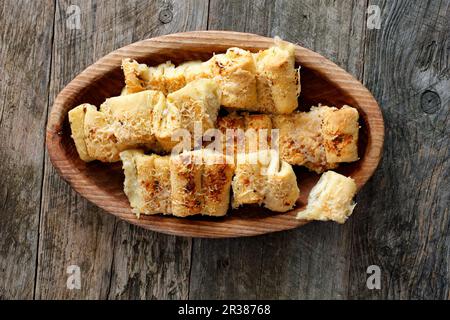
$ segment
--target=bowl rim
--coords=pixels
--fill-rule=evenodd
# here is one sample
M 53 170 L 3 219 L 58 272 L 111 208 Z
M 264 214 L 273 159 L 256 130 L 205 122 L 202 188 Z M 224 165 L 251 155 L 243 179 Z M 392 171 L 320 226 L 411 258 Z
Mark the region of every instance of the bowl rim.
M 74 168 L 71 161 L 60 142 L 62 127 L 69 110 L 66 106 L 75 100 L 76 95 L 89 84 L 108 72 L 112 72 L 120 65 L 122 58 L 131 57 L 138 60 L 149 56 L 152 50 L 164 49 L 168 46 L 179 46 L 179 50 L 195 50 L 205 43 L 225 49 L 234 46 L 238 46 L 246 48 L 263 49 L 273 44 L 274 39 L 254 34 L 230 31 L 209 30 L 207 31 L 193 31 L 170 34 L 138 41 L 113 51 L 95 62 L 75 77 L 57 96 L 53 104 L 48 120 L 46 132 L 46 145 L 51 162 L 60 176 L 69 183 L 76 192 L 106 211 L 128 222 L 151 230 L 174 235 L 205 238 L 215 238 L 251 236 L 292 229 L 304 225 L 307 221 L 294 219 L 298 208 L 284 213 L 271 215 L 266 218 L 241 218 L 231 215 L 226 219 L 211 220 L 165 217 L 160 215 L 142 216 L 138 219 L 131 211 L 130 207 L 115 201 L 114 196 L 97 187 L 95 196 L 85 192 L 89 184 L 80 177 L 80 170 Z M 346 71 L 316 52 L 294 44 L 296 61 L 300 65 L 320 74 L 322 78 L 355 100 L 358 111 L 366 114 L 365 121 L 368 134 L 364 156 L 359 160 L 360 164 L 359 168 L 352 177 L 356 182 L 358 190 L 368 181 L 375 171 L 380 161 L 383 149 L 384 137 L 384 123 L 381 109 L 373 96 L 367 88 Z

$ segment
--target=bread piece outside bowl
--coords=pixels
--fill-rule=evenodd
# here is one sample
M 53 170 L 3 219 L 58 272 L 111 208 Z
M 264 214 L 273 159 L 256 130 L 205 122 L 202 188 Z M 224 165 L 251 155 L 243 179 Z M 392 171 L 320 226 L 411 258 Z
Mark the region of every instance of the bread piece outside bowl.
M 131 44 L 110 53 L 87 68 L 68 84 L 59 94 L 55 100 L 49 117 L 46 134 L 46 142 L 50 159 L 59 174 L 81 195 L 107 212 L 131 223 L 151 230 L 169 234 L 193 237 L 215 238 L 251 236 L 296 228 L 308 222 L 296 219 L 297 212 L 305 207 L 309 192 L 321 176 L 297 166 L 295 169 L 301 193 L 295 208 L 285 213 L 275 213 L 259 207 L 246 207 L 231 211 L 226 216 L 219 218 L 194 217 L 186 218 L 158 215 L 135 217 L 123 190 L 123 175 L 121 163 L 107 164 L 96 161 L 87 164 L 80 159 L 72 139 L 68 119 L 68 111 L 82 103 L 101 104 L 106 98 L 119 95 L 124 85 L 124 80 L 121 68 L 121 59 L 129 57 L 150 65 L 156 65 L 169 60 L 176 64 L 191 60 L 207 60 L 215 53 L 225 52 L 229 47 L 238 47 L 255 52 L 273 46 L 274 39 L 253 34 L 225 31 L 194 31 L 156 37 Z M 346 104 L 358 109 L 360 116 L 360 134 L 358 147 L 360 160 L 354 163 L 342 164 L 336 171 L 354 179 L 359 191 L 373 174 L 380 160 L 384 142 L 384 125 L 381 110 L 371 93 L 357 80 L 347 72 L 319 54 L 297 45 L 295 49 L 296 64 L 301 66 L 301 82 L 302 88 L 299 103 L 300 107 L 316 105 L 320 103 L 339 108 Z

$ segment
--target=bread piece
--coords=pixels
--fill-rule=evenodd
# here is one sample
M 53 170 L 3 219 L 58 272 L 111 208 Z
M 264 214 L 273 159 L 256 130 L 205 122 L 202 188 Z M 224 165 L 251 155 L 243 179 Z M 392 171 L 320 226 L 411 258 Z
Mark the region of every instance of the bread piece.
M 313 188 L 309 194 L 307 208 L 297 214 L 297 219 L 314 220 L 318 220 L 325 221 L 332 220 L 343 224 L 351 214 L 356 204 L 352 202 L 356 192 L 356 184 L 352 178 L 344 176 L 332 171 L 326 171 L 321 177 L 318 182 Z
M 258 111 L 256 84 L 256 66 L 252 54 L 248 51 L 237 48 L 229 48 L 225 54 L 218 54 L 213 57 L 211 62 L 213 74 L 217 79 L 222 91 L 221 104 L 226 107 L 236 109 L 241 109 L 253 111 Z
M 277 114 L 288 114 L 295 110 L 298 106 L 298 97 L 300 93 L 300 78 L 299 71 L 295 69 L 295 49 L 293 44 L 276 39 L 275 46 L 260 52 L 254 55 L 256 63 L 257 87 L 258 103 L 259 111 Z
M 187 83 L 184 75 L 186 66 L 180 65 L 182 66 L 175 67 L 175 65 L 166 63 L 164 70 L 164 92 L 166 95 L 170 93 L 178 90 L 184 87 Z
M 172 201 L 172 211 L 174 216 L 184 217 L 201 213 L 204 203 L 202 193 L 202 165 L 200 159 L 200 165 L 195 158 L 195 153 L 191 152 L 187 152 L 176 156 L 170 156 L 170 174 Z
M 142 150 L 127 150 L 120 153 L 120 157 L 123 163 L 123 167 L 125 175 L 124 189 L 125 193 L 128 197 L 133 210 L 137 214 L 155 214 L 160 213 L 167 214 L 171 214 L 171 198 L 169 158 L 156 155 L 145 155 Z
M 235 175 L 232 182 L 233 196 L 232 205 L 234 209 L 245 204 L 254 204 L 263 205 L 267 208 L 273 211 L 284 212 L 293 208 L 300 192 L 298 188 L 295 174 L 292 168 L 288 163 L 279 160 L 278 153 L 271 151 L 258 151 L 260 152 L 249 153 L 245 155 L 238 155 L 238 161 L 236 166 Z
M 165 97 L 161 92 L 149 90 L 141 92 L 107 99 L 100 107 L 100 111 L 107 116 L 119 144 L 124 144 L 130 146 L 136 146 L 140 144 L 154 145 L 156 140 L 152 131 L 152 118 L 153 108 L 165 105 Z
M 230 159 L 220 153 L 210 152 L 207 150 L 203 150 L 202 190 L 203 198 L 203 207 L 202 214 L 213 216 L 222 216 L 226 214 L 229 208 L 231 183 L 235 168 L 233 159 Z
M 305 166 L 314 171 L 320 173 L 328 169 L 336 167 L 336 164 L 327 161 L 322 132 L 322 125 L 325 114 L 332 112 L 333 109 L 325 106 L 312 107 L 310 112 L 300 112 L 287 115 L 275 115 L 272 117 L 273 123 L 273 128 L 279 129 L 279 145 L 281 158 L 290 164 Z
M 183 71 L 186 83 L 186 84 L 199 79 L 210 79 L 214 77 L 213 73 L 212 64 L 211 58 L 210 60 L 203 62 L 199 60 L 190 61 L 183 63 L 177 67 Z
M 249 130 L 267 129 L 267 147 L 276 148 L 276 141 L 271 141 L 272 135 L 275 139 L 278 135 L 278 143 L 281 159 L 292 165 L 304 166 L 318 173 L 335 168 L 339 162 L 350 162 L 358 160 L 358 153 L 357 146 L 359 125 L 358 124 L 358 111 L 352 107 L 344 106 L 340 109 L 320 105 L 312 108 L 309 112 L 297 112 L 286 115 L 266 115 L 242 113 L 243 114 L 232 113 L 217 120 L 218 128 L 225 134 L 227 129 L 242 129 L 245 133 L 245 150 L 254 152 L 256 147 L 260 150 L 264 149 L 264 141 L 260 141 L 263 137 Z M 226 141 L 226 136 L 223 141 L 229 143 L 235 143 L 234 149 L 236 153 L 238 143 L 236 138 Z M 277 135 L 272 129 L 279 130 Z
M 220 85 L 221 91 L 220 103 L 225 107 L 232 109 L 264 112 L 278 114 L 290 113 L 297 108 L 297 100 L 300 90 L 299 74 L 295 67 L 294 45 L 276 40 L 275 46 L 266 50 L 253 54 L 249 51 L 238 48 L 230 48 L 223 54 L 214 55 L 210 60 L 204 62 L 200 61 L 189 61 L 176 67 L 169 61 L 154 67 L 149 67 L 130 59 L 123 59 L 122 66 L 124 72 L 127 92 L 132 93 L 150 89 L 161 91 L 166 95 L 176 91 L 191 82 L 200 79 L 213 79 Z
M 228 143 L 229 149 L 234 150 L 234 154 L 245 152 L 255 152 L 259 150 L 265 150 L 271 147 L 271 137 L 272 121 L 270 115 L 258 114 L 250 114 L 246 113 L 240 114 L 233 112 L 226 116 L 217 118 L 217 128 L 223 133 L 222 142 L 225 149 Z M 242 135 L 239 139 L 246 139 L 241 141 L 238 141 L 238 129 L 242 130 Z M 259 130 L 266 129 L 265 133 Z M 227 137 L 227 129 L 229 130 Z
M 216 82 L 210 79 L 200 79 L 192 82 L 181 89 L 168 95 L 166 105 L 155 108 L 153 116 L 153 129 L 157 139 L 166 151 L 170 151 L 179 142 L 171 140 L 177 130 L 186 129 L 190 134 L 192 138 L 194 137 L 195 121 L 200 125 L 203 132 L 210 128 L 214 128 L 220 106 L 220 94 L 218 86 Z
M 340 109 L 334 109 L 326 114 L 325 115 L 323 120 L 322 131 L 327 161 L 331 163 L 336 162 L 351 162 L 359 160 L 357 147 L 359 127 L 358 121 L 359 115 L 356 109 L 348 106 L 344 106 Z
M 122 60 L 122 68 L 124 73 L 126 88 L 127 93 L 134 93 L 142 91 L 147 89 L 150 78 L 150 71 L 147 65 L 143 64 L 140 64 L 134 60 L 127 58 Z
M 165 98 L 162 93 L 155 91 L 148 90 L 137 93 L 124 95 L 107 99 L 101 106 L 99 112 L 94 105 L 82 104 L 69 112 L 69 118 L 71 125 L 72 133 L 80 158 L 85 161 L 99 160 L 105 162 L 114 162 L 119 160 L 119 153 L 125 149 L 141 147 L 150 148 L 158 152 L 160 148 L 152 131 L 152 112 L 155 107 L 160 108 L 165 105 Z
M 96 107 L 92 105 L 88 104 L 83 104 L 69 111 L 68 115 L 72 133 L 71 137 L 73 138 L 77 151 L 82 161 L 88 162 L 96 159 L 89 156 L 87 149 L 85 140 L 84 125 L 85 115 L 88 109 L 96 111 Z
M 135 156 L 142 154 L 144 153 L 139 150 L 127 150 L 120 153 L 120 158 L 122 162 L 122 167 L 124 171 L 125 178 L 124 183 L 124 191 L 128 199 L 133 212 L 138 215 L 143 212 L 143 207 L 145 206 L 145 202 L 143 198 L 143 194 L 141 186 L 139 182 L 135 160 Z
M 237 208 L 242 205 L 247 204 L 256 204 L 260 205 L 264 202 L 265 190 L 264 190 L 266 178 L 262 173 L 262 166 L 258 159 L 259 153 L 250 153 L 246 154 L 239 154 L 239 160 L 236 165 L 235 175 L 232 182 L 233 197 L 232 200 L 232 207 Z M 245 156 L 245 159 L 241 158 Z
M 264 204 L 265 207 L 273 211 L 285 212 L 293 208 L 299 196 L 300 192 L 298 188 L 296 176 L 291 165 L 284 161 L 280 161 L 280 169 L 272 172 L 269 171 L 267 175 L 267 181 Z
M 86 148 L 88 154 L 90 158 L 106 162 L 114 162 L 119 160 L 119 153 L 126 147 L 123 145 L 118 143 L 117 137 L 115 136 L 114 129 L 110 124 L 109 120 L 105 113 L 98 111 L 94 108 L 87 108 L 84 120 L 84 132 Z

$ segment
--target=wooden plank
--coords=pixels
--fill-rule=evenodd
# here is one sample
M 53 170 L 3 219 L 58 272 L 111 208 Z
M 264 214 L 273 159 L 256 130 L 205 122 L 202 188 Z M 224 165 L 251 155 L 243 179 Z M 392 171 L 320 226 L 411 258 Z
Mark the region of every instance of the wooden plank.
M 43 191 L 38 277 L 36 298 L 159 298 L 185 298 L 188 294 L 188 281 L 191 247 L 191 240 L 154 233 L 117 221 L 79 196 L 64 182 L 58 176 L 47 158 L 46 160 Z M 140 39 L 178 31 L 206 28 L 207 19 L 207 1 L 197 0 L 179 2 L 167 1 L 135 1 L 131 2 L 115 1 L 82 1 L 59 1 L 57 6 L 52 70 L 51 93 L 52 98 L 77 74 L 100 57 L 117 48 Z M 79 265 L 81 273 L 81 290 L 68 290 L 66 286 L 67 276 L 67 267 L 71 265 Z M 69 30 L 66 24 L 67 15 L 66 10 L 71 5 L 77 5 L 81 11 L 80 30 Z
M 190 298 L 196 299 L 207 298 L 245 298 L 249 299 L 272 298 L 347 298 L 347 288 L 352 220 L 341 226 L 330 223 L 314 223 L 296 230 L 252 238 L 231 239 L 215 241 L 195 239 L 193 245 L 193 256 L 190 287 Z M 227 29 L 250 32 L 273 36 L 277 35 L 287 40 L 298 43 L 321 53 L 341 66 L 360 79 L 363 69 L 363 46 L 365 3 L 360 1 L 339 2 L 327 1 L 318 3 L 317 1 L 229 1 L 225 2 L 212 0 L 210 4 L 209 29 Z M 354 215 L 360 215 L 366 207 L 359 206 Z
M 364 81 L 372 91 L 383 108 L 386 126 L 385 151 L 381 166 L 377 173 L 359 196 L 358 200 L 366 209 L 354 218 L 349 284 L 349 298 L 414 299 L 449 299 L 450 218 L 449 214 L 450 186 L 449 180 L 450 158 L 449 148 L 450 124 L 450 1 L 370 1 L 381 8 L 381 29 L 368 30 L 365 63 Z M 381 270 L 381 290 L 366 290 L 366 269 L 368 265 L 378 265 Z
M 48 100 L 49 69 L 51 56 L 51 45 L 53 30 L 54 8 L 53 1 L 8 1 L 1 1 L 0 8 L 0 134 L 2 140 L 0 150 L 0 175 L 1 179 L 0 196 L 0 299 L 29 299 L 33 298 L 38 236 L 39 212 L 42 178 L 44 137 L 46 117 L 46 108 Z

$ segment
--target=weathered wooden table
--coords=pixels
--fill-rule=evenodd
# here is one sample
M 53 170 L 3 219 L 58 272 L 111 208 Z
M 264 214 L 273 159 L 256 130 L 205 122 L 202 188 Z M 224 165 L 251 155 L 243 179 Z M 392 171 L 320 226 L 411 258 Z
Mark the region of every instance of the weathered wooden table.
M 449 135 L 450 75 L 450 1 L 369 0 L 321 1 L 228 1 L 208 0 L 170 1 L 97 1 L 93 0 L 35 1 L 2 0 L 0 8 L 0 298 L 100 298 L 104 299 L 269 298 L 430 298 L 449 299 L 450 293 Z M 48 112 L 57 93 L 78 73 L 108 52 L 135 41 L 163 34 L 200 29 L 227 29 L 280 37 L 312 49 L 331 59 L 361 80 L 373 93 L 383 109 L 386 125 L 385 151 L 379 170 L 357 197 L 358 204 L 352 218 L 343 226 L 331 223 L 314 223 L 296 230 L 251 238 L 217 240 L 191 239 L 164 235 L 140 229 L 112 217 L 77 195 L 56 173 L 46 155 L 44 135 Z M 71 264 L 80 267 L 81 288 L 71 290 L 66 286 Z M 380 289 L 367 288 L 368 268 L 371 264 L 380 267 Z

